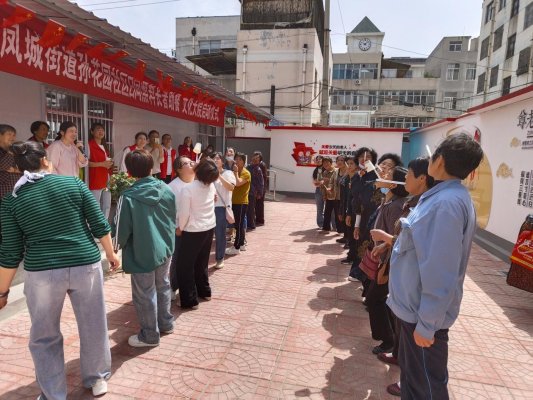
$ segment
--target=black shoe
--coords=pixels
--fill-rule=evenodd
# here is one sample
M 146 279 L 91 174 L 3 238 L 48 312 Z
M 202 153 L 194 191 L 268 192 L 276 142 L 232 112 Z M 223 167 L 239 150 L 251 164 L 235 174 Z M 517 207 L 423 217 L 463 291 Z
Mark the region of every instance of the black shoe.
M 341 259 L 341 264 L 348 265 L 352 265 L 353 262 L 354 261 L 347 258 L 342 260 Z
M 256 227 L 264 226 L 266 224 L 263 222 L 256 222 Z
M 376 346 L 372 349 L 372 353 L 378 355 L 376 354 L 383 353 L 387 353 L 392 352 L 393 348 L 393 345 L 388 344 L 384 342 L 377 346 Z
M 340 239 L 336 239 L 337 244 L 338 243 L 342 243 L 342 244 L 346 243 L 346 239 L 344 238 L 338 238 Z

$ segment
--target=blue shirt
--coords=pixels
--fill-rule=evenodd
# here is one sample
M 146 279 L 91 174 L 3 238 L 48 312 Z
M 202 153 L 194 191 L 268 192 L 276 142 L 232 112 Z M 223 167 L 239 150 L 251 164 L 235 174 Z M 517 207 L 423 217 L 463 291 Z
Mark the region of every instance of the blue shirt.
M 455 321 L 458 315 L 463 293 L 463 285 L 476 224 L 475 210 L 468 191 L 457 178 L 441 182 L 422 195 L 417 205 L 407 218 L 400 218 L 402 230 L 392 250 L 389 286 L 390 295 L 387 303 L 397 317 L 406 322 L 416 324 L 416 332 L 425 338 L 432 339 L 436 331 L 449 328 Z

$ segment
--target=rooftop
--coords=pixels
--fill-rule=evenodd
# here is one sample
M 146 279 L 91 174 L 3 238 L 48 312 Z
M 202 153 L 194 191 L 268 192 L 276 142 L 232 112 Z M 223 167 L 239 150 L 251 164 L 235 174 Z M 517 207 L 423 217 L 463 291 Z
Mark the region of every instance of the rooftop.
M 381 33 L 381 31 L 376 26 L 369 18 L 365 16 L 357 26 L 353 29 L 351 33 Z

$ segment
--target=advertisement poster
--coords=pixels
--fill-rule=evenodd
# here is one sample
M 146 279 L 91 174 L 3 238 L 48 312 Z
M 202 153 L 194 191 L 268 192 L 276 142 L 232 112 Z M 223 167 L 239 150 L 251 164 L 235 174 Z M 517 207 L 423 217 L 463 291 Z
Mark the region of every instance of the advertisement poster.
M 357 144 L 319 144 L 316 142 L 309 143 L 309 144 L 301 142 L 294 142 L 294 146 L 292 154 L 292 157 L 295 161 L 297 166 L 304 167 L 316 167 L 316 163 L 315 160 L 317 156 L 328 157 L 332 158 L 334 162 L 337 156 L 354 156 L 357 148 Z

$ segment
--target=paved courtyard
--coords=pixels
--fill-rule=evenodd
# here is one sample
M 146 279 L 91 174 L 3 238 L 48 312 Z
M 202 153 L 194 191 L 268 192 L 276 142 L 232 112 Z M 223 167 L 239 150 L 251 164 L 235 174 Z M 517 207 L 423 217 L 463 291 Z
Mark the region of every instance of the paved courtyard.
M 113 373 L 105 399 L 359 399 L 395 399 L 386 393 L 385 387 L 399 378 L 399 368 L 381 363 L 370 352 L 377 343 L 371 339 L 367 314 L 361 302 L 359 284 L 345 281 L 350 266 L 340 265 L 341 247 L 335 242 L 336 234 L 321 235 L 316 229 L 314 204 L 307 200 L 288 199 L 284 202 L 266 204 L 267 225 L 247 235 L 248 251 L 229 259 L 222 270 L 211 269 L 213 301 L 201 303 L 199 310 L 184 312 L 174 305 L 172 310 L 176 317 L 176 328 L 173 334 L 162 337 L 160 347 L 137 350 L 128 346 L 126 338 L 137 332 L 137 321 L 131 299 L 129 278 L 119 274 L 109 277 L 105 285 L 109 327 L 113 360 Z M 471 256 L 460 317 L 450 332 L 450 389 L 453 399 L 533 399 L 533 295 L 505 285 L 504 273 L 509 266 L 475 246 Z M 35 399 L 40 392 L 34 378 L 33 364 L 27 347 L 30 325 L 28 312 L 22 311 L 0 323 L 0 400 Z M 75 319 L 68 299 L 61 319 L 71 400 L 92 398 L 89 391 L 81 387 L 79 365 L 79 341 Z

